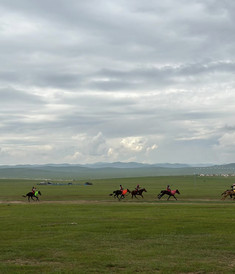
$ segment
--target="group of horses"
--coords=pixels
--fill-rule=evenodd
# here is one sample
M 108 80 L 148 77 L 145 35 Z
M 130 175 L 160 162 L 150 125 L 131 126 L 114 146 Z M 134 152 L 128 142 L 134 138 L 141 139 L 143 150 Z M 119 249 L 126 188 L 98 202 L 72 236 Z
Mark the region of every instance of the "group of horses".
M 142 189 L 130 191 L 129 189 L 123 190 L 125 191 L 120 190 L 116 190 L 111 193 L 110 196 L 114 196 L 113 197 L 118 199 L 119 200 L 125 198 L 126 194 L 131 194 L 132 198 L 134 197 L 138 199 L 137 196 L 141 196 L 143 199 L 143 192 L 147 192 L 148 191 L 144 188 L 140 188 Z M 176 201 L 177 199 L 175 196 L 176 193 L 179 194 L 181 193 L 177 190 L 176 190 L 171 191 L 163 190 L 158 194 L 158 198 L 161 199 L 164 195 L 168 195 L 169 196 L 168 199 L 173 196 L 175 199 Z M 37 193 L 32 192 L 28 192 L 26 195 L 22 195 L 23 197 L 27 197 L 29 202 L 30 202 L 30 198 L 33 202 L 35 197 L 36 201 L 39 201 L 38 195 L 42 195 L 40 191 L 35 192 Z
M 147 192 L 148 191 L 144 188 L 141 188 L 143 189 L 130 191 L 129 189 L 126 189 L 124 193 L 122 190 L 116 190 L 111 194 L 110 195 L 119 200 L 124 199 L 126 195 L 130 193 L 132 198 L 134 197 L 138 199 L 137 196 L 138 195 L 144 198 L 143 196 L 143 192 Z M 176 194 L 180 194 L 179 190 L 177 189 L 175 190 L 170 190 L 172 191 L 165 190 L 159 191 L 161 192 L 157 195 L 158 199 L 161 199 L 164 195 L 168 195 L 168 201 L 172 196 L 176 201 L 177 199 L 175 195 Z M 235 199 L 235 194 L 234 190 L 228 189 L 221 194 L 222 198 L 222 200 L 224 200 L 228 197 L 233 198 L 234 201 Z
M 128 189 L 123 190 L 125 191 L 119 190 L 112 191 L 114 192 L 108 195 L 112 196 L 118 199 L 119 200 L 124 199 L 126 196 L 127 195 L 131 194 L 132 199 L 134 197 L 138 199 L 137 195 L 138 196 L 141 196 L 143 199 L 143 192 L 147 192 L 148 191 L 144 188 L 140 188 L 142 189 L 136 190 L 131 191 Z M 176 196 L 175 198 L 175 194 L 180 194 L 179 190 L 178 189 L 170 191 L 166 190 L 159 191 L 161 192 L 157 195 L 158 200 L 159 199 L 161 199 L 164 195 L 168 195 L 168 199 L 169 201 L 170 197 L 174 197 L 175 200 L 177 200 Z M 27 197 L 29 202 L 30 202 L 30 198 L 33 202 L 35 197 L 36 201 L 39 201 L 38 195 L 42 195 L 40 191 L 35 192 L 37 193 L 30 192 L 25 195 L 23 195 L 23 197 Z M 233 198 L 235 201 L 235 192 L 232 190 L 225 190 L 221 195 L 223 200 L 227 197 Z
M 118 199 L 119 200 L 124 199 L 126 195 L 132 194 L 131 195 L 132 199 L 134 197 L 138 199 L 137 195 L 141 196 L 143 199 L 143 192 L 147 192 L 148 191 L 144 188 L 142 188 L 138 190 L 129 191 L 131 190 L 127 189 L 124 191 L 120 190 L 116 190 L 111 193 L 110 196 L 114 196 L 113 197 Z M 178 199 L 175 196 L 175 194 L 180 194 L 179 190 L 177 189 L 175 190 L 170 191 L 166 190 L 162 190 L 158 195 L 158 199 L 161 199 L 164 195 L 168 195 L 168 199 L 169 201 L 170 197 L 174 197 L 176 201 Z
M 125 198 L 126 194 L 130 194 L 129 193 L 132 195 L 132 199 L 133 197 L 137 198 L 137 195 L 141 196 L 143 199 L 143 192 L 147 192 L 148 191 L 144 188 L 140 188 L 142 189 L 136 190 L 136 189 L 132 191 L 128 190 L 130 189 L 125 189 L 124 191 L 122 190 L 118 190 L 112 191 L 114 192 L 109 195 L 115 197 L 113 198 L 118 198 L 120 200 L 124 198 Z

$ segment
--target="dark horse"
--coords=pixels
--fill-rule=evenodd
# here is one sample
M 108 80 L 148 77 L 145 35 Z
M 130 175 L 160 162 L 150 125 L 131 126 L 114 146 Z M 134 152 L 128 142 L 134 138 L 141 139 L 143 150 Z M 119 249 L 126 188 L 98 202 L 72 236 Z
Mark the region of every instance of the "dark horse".
M 138 190 L 134 190 L 131 192 L 132 198 L 134 197 L 138 199 L 136 196 L 136 195 L 140 195 L 143 199 L 143 197 L 142 193 L 145 192 L 146 192 L 148 191 L 144 188 Z
M 177 199 L 175 196 L 176 192 L 177 194 L 181 194 L 180 193 L 178 189 L 175 190 L 170 191 L 164 190 L 162 190 L 158 195 L 158 199 L 161 199 L 165 194 L 169 196 L 167 200 L 169 200 L 169 199 L 172 195 L 175 199 L 176 201 Z
M 121 191 L 123 190 L 117 190 L 113 191 L 114 192 L 108 195 L 115 197 L 113 198 L 118 198 L 119 200 L 125 198 L 125 194 L 128 193 L 130 193 L 130 190 L 128 189 L 124 189 L 126 190 Z
M 30 192 L 25 195 L 22 196 L 24 197 L 28 197 L 28 201 L 30 202 L 30 197 L 33 201 L 35 197 L 37 202 L 38 200 L 39 202 L 38 194 L 41 195 L 42 195 L 40 191 L 36 191 L 35 193 L 31 192 Z
M 223 194 L 222 200 L 223 200 L 228 196 L 230 196 L 231 199 L 234 195 L 234 198 L 232 199 L 235 199 L 235 192 L 232 190 L 227 190 L 225 191 L 220 195 L 222 196 Z

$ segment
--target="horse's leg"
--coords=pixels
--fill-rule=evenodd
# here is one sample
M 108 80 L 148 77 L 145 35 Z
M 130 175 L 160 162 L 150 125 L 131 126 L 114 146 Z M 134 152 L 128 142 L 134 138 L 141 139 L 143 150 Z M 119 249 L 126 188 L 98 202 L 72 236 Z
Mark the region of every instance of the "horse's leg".
M 225 194 L 221 199 L 221 200 L 225 200 L 226 196 Z
M 167 200 L 169 200 L 169 199 L 171 196 L 170 194 Z
M 175 195 L 172 196 L 175 198 L 176 201 L 177 199 L 175 196 Z

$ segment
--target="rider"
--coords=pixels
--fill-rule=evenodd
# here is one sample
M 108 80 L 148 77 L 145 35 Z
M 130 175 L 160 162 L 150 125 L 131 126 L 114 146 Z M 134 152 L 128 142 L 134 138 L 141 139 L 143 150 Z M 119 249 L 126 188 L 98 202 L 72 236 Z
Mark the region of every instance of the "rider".
M 122 193 L 121 198 L 125 198 L 125 194 L 129 191 L 126 189 L 125 190 L 121 184 L 120 187 L 120 191 L 122 191 Z
M 140 185 L 138 183 L 135 189 L 137 193 L 140 189 Z
M 235 182 L 231 187 L 231 188 L 235 193 Z
M 35 194 L 36 190 L 36 189 L 33 185 L 32 189 L 32 193 Z
M 169 186 L 168 184 L 166 190 L 170 192 L 171 192 L 170 184 Z

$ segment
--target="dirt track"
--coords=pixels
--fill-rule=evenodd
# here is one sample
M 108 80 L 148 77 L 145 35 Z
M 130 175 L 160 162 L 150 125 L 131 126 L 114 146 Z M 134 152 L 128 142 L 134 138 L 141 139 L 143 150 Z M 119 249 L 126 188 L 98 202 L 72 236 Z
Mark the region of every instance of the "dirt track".
M 194 200 L 169 201 L 163 200 L 159 201 L 159 200 L 148 201 L 138 200 L 128 200 L 124 201 L 112 200 L 73 200 L 41 201 L 34 201 L 28 202 L 27 200 L 23 201 L 19 200 L 10 201 L 0 200 L 0 204 L 35 204 L 33 205 L 40 204 L 115 204 L 113 203 L 120 204 L 139 204 L 143 205 L 143 204 L 147 205 L 150 204 L 159 205 L 163 204 L 167 205 L 186 204 L 200 204 L 204 203 L 208 204 L 209 203 L 224 204 L 224 202 L 235 205 L 235 201 L 229 200 L 221 201 L 223 200 L 217 199 L 196 199 Z
M 56 201 L 32 201 L 28 202 L 27 200 L 23 201 L 18 200 L 12 201 L 6 201 L 0 200 L 0 204 L 90 204 L 107 203 L 111 203 L 108 201 L 100 201 L 90 200 L 92 201 L 86 200 L 70 200 L 62 201 L 64 200 Z

